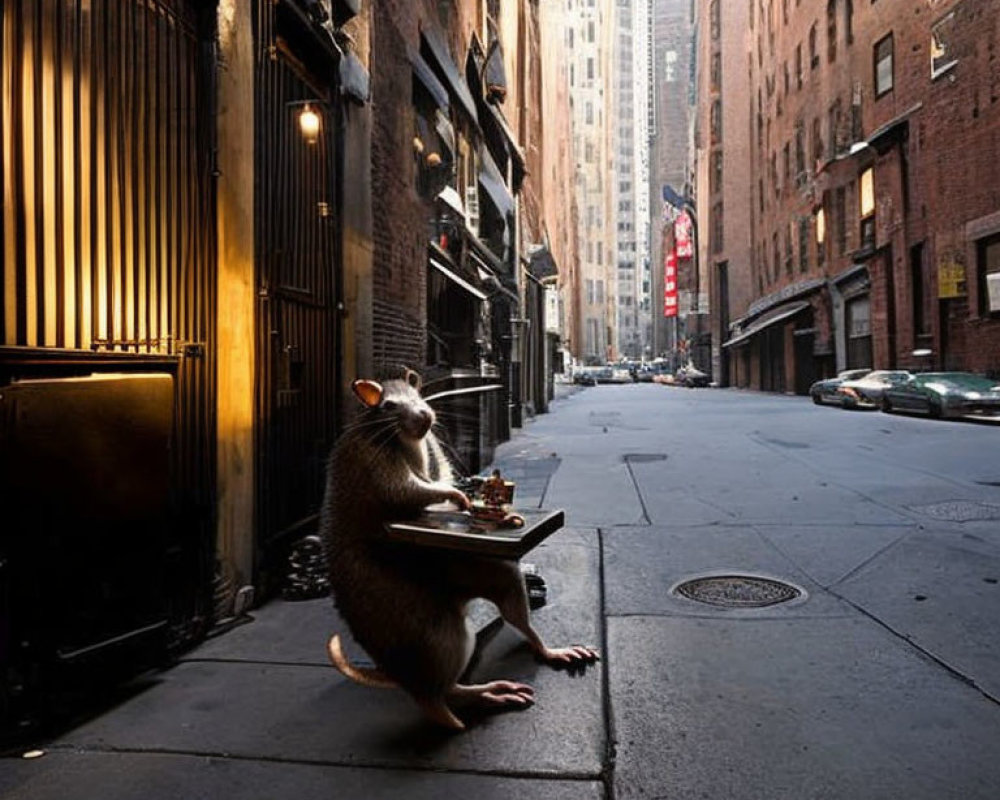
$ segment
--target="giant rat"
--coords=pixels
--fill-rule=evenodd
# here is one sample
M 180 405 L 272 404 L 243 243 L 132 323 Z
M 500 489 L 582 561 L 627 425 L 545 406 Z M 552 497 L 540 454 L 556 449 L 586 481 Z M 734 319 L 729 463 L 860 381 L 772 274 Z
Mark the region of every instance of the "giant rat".
M 385 541 L 381 533 L 385 521 L 412 517 L 430 504 L 449 502 L 468 510 L 469 499 L 451 484 L 450 468 L 431 429 L 436 415 L 419 393 L 420 377 L 408 369 L 403 378 L 379 382 L 357 379 L 351 388 L 364 407 L 358 419 L 338 440 L 329 460 L 320 526 L 327 548 L 331 585 L 336 605 L 355 638 L 376 663 L 376 669 L 355 666 L 344 656 L 338 635 L 332 636 L 327 647 L 333 664 L 347 677 L 366 686 L 399 686 L 411 695 L 430 720 L 458 731 L 466 727 L 449 705 L 472 702 L 497 707 L 526 707 L 534 701 L 531 686 L 510 681 L 494 681 L 477 686 L 458 683 L 472 656 L 475 638 L 467 623 L 466 604 L 478 596 L 494 602 L 504 619 L 520 631 L 540 659 L 552 665 L 582 665 L 599 659 L 595 650 L 580 646 L 553 649 L 546 646 L 529 621 L 529 608 L 523 580 L 516 561 L 447 551 L 407 547 Z

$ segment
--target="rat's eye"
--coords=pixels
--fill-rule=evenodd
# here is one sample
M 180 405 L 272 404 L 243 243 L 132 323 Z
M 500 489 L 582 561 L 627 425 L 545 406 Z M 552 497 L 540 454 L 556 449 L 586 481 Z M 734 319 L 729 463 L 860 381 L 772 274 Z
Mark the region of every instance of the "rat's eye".
M 398 403 L 394 401 L 388 400 L 382 403 L 382 408 L 387 411 L 395 411 L 398 407 Z

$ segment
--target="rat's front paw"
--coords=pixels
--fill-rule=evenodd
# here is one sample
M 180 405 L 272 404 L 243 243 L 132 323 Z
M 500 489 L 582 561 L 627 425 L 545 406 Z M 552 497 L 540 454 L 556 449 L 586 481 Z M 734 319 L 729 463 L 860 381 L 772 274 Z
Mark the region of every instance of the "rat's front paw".
M 467 496 L 462 492 L 456 489 L 449 494 L 448 499 L 462 510 L 467 511 L 471 509 L 471 502 Z

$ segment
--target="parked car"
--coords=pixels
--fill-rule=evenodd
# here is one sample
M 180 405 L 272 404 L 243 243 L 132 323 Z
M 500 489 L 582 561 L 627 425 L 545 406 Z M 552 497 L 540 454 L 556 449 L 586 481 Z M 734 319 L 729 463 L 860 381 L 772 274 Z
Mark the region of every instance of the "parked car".
M 701 387 L 705 387 L 709 385 L 710 379 L 709 375 L 695 367 L 693 363 L 689 361 L 687 364 L 681 367 L 676 371 L 675 376 L 676 382 L 689 388 Z
M 903 370 L 875 370 L 861 378 L 843 381 L 835 390 L 838 394 L 844 395 L 840 403 L 846 408 L 869 408 L 874 409 L 879 407 L 883 393 L 887 388 L 904 382 L 912 376 L 910 372 Z
M 853 369 L 840 372 L 836 377 L 820 380 L 813 383 L 809 390 L 810 396 L 815 404 L 830 403 L 843 404 L 845 396 L 838 394 L 837 390 L 842 383 L 846 381 L 859 379 L 870 373 L 871 369 Z
M 657 376 L 663 376 L 671 374 L 669 363 L 664 360 L 656 360 L 643 365 L 638 370 L 638 378 L 639 382 L 654 382 Z
M 956 417 L 970 415 L 980 415 L 987 416 L 1000 415 L 1000 381 L 971 373 L 959 372 L 917 373 L 905 381 L 884 390 L 880 404 L 882 411 L 905 411 L 925 413 L 933 417 Z

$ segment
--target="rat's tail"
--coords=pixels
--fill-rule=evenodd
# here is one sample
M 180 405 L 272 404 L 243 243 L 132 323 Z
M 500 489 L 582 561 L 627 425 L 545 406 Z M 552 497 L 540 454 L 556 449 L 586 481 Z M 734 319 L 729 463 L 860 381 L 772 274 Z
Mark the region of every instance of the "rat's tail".
M 363 686 L 374 688 L 398 688 L 398 684 L 392 680 L 381 671 L 375 668 L 357 667 L 350 663 L 343 651 L 339 635 L 333 634 L 328 643 L 328 654 L 334 667 L 347 678 Z

